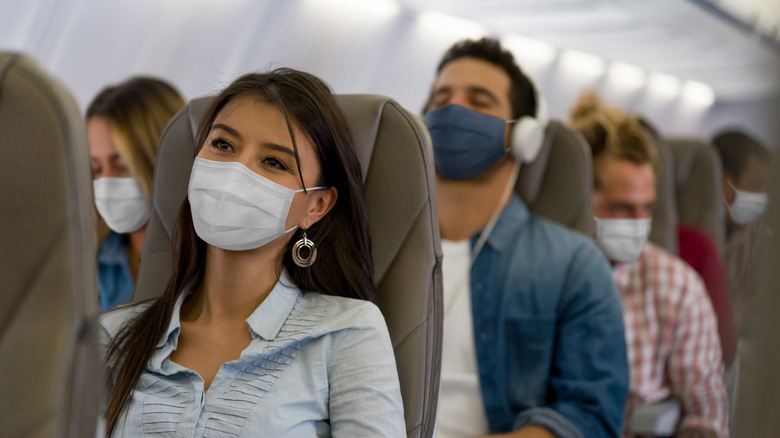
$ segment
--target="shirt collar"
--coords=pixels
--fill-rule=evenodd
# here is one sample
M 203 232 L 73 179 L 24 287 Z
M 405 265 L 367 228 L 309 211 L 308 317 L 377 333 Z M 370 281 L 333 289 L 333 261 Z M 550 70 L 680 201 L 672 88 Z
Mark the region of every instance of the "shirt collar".
M 292 310 L 301 292 L 294 284 L 288 274 L 286 269 L 283 269 L 281 276 L 272 290 L 266 298 L 246 320 L 253 338 L 259 337 L 265 340 L 270 340 L 274 339 Z M 184 288 L 186 292 L 181 294 L 176 302 L 165 334 L 157 344 L 157 348 L 161 348 L 170 342 L 174 350 L 177 346 L 178 336 L 180 329 L 180 312 L 184 300 L 194 289 L 192 285 Z
M 513 245 L 514 237 L 519 230 L 523 228 L 531 216 L 530 212 L 523 202 L 517 194 L 513 194 L 508 205 L 501 214 L 486 242 L 487 246 L 500 253 L 504 252 L 509 246 Z M 478 238 L 479 232 L 472 239 L 472 246 Z
M 281 276 L 272 290 L 265 299 L 246 320 L 248 324 L 253 337 L 259 337 L 265 340 L 272 340 L 276 337 L 292 310 L 301 292 L 294 284 L 292 280 L 289 276 L 286 269 L 283 269 Z
M 174 306 L 169 323 L 164 336 L 159 341 L 156 347 L 161 348 L 166 345 L 169 341 L 172 342 L 173 349 L 177 348 L 178 334 L 180 331 L 180 312 L 184 299 L 191 294 L 193 290 L 192 285 L 185 287 L 184 292 L 180 294 Z

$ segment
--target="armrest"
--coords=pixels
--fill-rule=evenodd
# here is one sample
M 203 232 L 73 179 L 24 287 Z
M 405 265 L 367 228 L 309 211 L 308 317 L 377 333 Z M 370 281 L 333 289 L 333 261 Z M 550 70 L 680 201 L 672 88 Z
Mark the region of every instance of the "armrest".
M 628 429 L 632 435 L 648 435 L 658 437 L 670 437 L 674 435 L 675 430 L 680 418 L 681 411 L 680 406 L 678 401 L 674 399 L 668 399 L 643 406 L 635 410 L 628 421 Z

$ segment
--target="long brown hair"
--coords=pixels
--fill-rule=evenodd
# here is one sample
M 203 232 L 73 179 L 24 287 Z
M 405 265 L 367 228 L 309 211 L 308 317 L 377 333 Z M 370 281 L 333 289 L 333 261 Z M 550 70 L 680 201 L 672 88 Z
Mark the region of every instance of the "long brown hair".
M 161 135 L 169 120 L 185 105 L 185 101 L 173 86 L 158 78 L 140 76 L 133 77 L 122 83 L 104 88 L 89 104 L 86 114 L 87 120 L 96 117 L 104 118 L 109 124 L 117 151 L 129 168 L 132 174 L 138 181 L 144 195 L 150 199 L 157 145 Z
M 309 268 L 300 268 L 292 262 L 290 249 L 302 231 L 298 229 L 285 250 L 282 262 L 296 286 L 302 290 L 366 300 L 376 302 L 369 233 L 360 166 L 346 121 L 327 85 L 312 75 L 283 67 L 268 73 L 243 75 L 215 97 L 201 121 L 196 141 L 195 154 L 203 147 L 216 116 L 227 103 L 239 96 L 249 96 L 278 105 L 287 122 L 299 168 L 300 164 L 292 123 L 303 128 L 315 147 L 321 170 L 318 185 L 334 187 L 339 191 L 336 204 L 328 214 L 307 230 L 307 236 L 316 243 L 320 254 L 328 254 Z M 206 243 L 195 234 L 189 202 L 185 197 L 178 215 L 173 238 L 174 270 L 162 296 L 122 330 L 112 342 L 105 360 L 111 368 L 111 379 L 115 381 L 105 416 L 107 437 L 114 431 L 120 415 L 154 350 L 169 324 L 174 306 L 183 290 L 198 284 L 203 277 Z

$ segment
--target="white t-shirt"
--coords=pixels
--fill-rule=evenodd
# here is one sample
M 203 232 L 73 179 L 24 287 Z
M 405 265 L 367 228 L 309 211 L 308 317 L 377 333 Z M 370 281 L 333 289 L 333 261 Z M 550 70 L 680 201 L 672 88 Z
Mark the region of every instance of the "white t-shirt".
M 468 240 L 455 242 L 442 239 L 443 259 L 442 273 L 443 277 L 444 320 L 443 331 L 441 378 L 436 438 L 472 437 L 489 433 L 482 399 L 475 351 L 470 293 L 471 248 Z

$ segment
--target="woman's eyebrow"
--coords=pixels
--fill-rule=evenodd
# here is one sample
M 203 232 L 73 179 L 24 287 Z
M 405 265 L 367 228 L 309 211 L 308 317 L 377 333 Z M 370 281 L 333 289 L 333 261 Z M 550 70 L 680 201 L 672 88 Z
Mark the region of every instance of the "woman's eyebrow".
M 295 158 L 295 156 L 294 151 L 290 148 L 286 146 L 275 143 L 269 142 L 264 142 L 263 145 L 265 147 L 288 155 L 293 158 Z
M 212 130 L 217 129 L 219 129 L 225 131 L 239 139 L 243 138 L 242 137 L 238 131 L 234 128 L 230 126 L 223 123 L 217 123 L 213 125 L 212 126 Z

